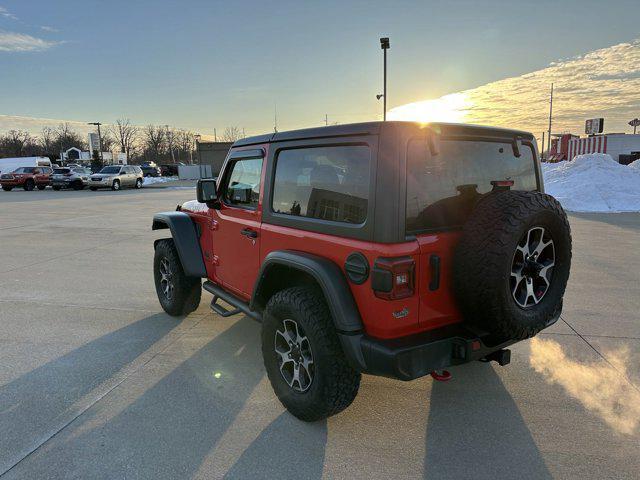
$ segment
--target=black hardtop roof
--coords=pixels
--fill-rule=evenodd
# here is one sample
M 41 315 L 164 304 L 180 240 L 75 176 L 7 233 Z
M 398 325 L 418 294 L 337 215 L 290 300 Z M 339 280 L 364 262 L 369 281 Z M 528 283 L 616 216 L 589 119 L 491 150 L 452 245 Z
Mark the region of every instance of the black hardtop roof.
M 384 125 L 406 127 L 426 126 L 436 130 L 445 130 L 453 134 L 468 135 L 479 135 L 511 137 L 520 137 L 533 139 L 533 135 L 525 131 L 486 126 L 467 124 L 443 123 L 438 122 L 428 123 L 397 121 L 376 121 L 370 122 L 356 123 L 312 128 L 272 133 L 244 138 L 233 143 L 232 148 L 274 142 L 329 137 L 364 135 L 373 135 L 378 134 Z

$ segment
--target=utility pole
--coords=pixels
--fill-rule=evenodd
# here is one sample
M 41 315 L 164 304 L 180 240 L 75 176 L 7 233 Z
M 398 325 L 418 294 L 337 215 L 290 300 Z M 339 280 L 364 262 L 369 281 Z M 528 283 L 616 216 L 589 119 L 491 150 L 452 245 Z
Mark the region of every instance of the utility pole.
M 325 114 L 325 126 L 328 126 L 328 114 Z
M 214 142 L 217 142 L 217 134 L 215 126 L 214 129 Z
M 377 99 L 383 98 L 383 121 L 386 121 L 387 103 L 387 51 L 390 47 L 389 37 L 380 38 L 381 49 L 383 49 L 383 93 L 380 95 L 376 95 Z
M 103 161 L 102 142 L 100 126 L 103 125 L 99 122 L 90 122 L 87 124 L 97 126 L 97 130 L 99 138 L 100 159 L 101 163 L 105 163 Z
M 552 82 L 551 87 L 550 101 L 549 120 L 548 134 L 547 143 L 547 154 L 550 152 L 551 136 L 552 121 L 553 103 L 553 89 L 554 85 Z
M 543 130 L 542 135 L 542 149 L 541 156 L 543 160 L 544 158 L 545 140 L 545 133 Z

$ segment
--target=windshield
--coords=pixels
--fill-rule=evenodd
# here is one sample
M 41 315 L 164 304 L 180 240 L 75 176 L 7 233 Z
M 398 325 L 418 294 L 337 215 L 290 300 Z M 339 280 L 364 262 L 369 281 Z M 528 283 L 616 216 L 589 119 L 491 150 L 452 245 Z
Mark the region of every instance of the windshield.
M 66 174 L 70 172 L 70 169 L 66 168 L 57 168 L 53 170 L 54 175 L 55 174 Z
M 20 173 L 34 173 L 35 169 L 35 167 L 21 167 L 17 169 L 12 173 L 22 174 Z
M 442 227 L 457 227 L 463 224 L 480 198 L 491 191 L 493 186 L 490 182 L 504 180 L 513 181 L 512 190 L 532 191 L 537 189 L 534 155 L 532 148 L 526 145 L 520 145 L 520 157 L 515 156 L 511 143 L 479 140 L 442 140 L 438 142 L 438 153 L 432 156 L 425 140 L 421 138 L 410 141 L 408 146 L 407 167 L 406 229 L 408 234 Z
M 112 174 L 116 174 L 120 172 L 120 167 L 108 166 L 109 167 L 105 167 L 98 173 Z

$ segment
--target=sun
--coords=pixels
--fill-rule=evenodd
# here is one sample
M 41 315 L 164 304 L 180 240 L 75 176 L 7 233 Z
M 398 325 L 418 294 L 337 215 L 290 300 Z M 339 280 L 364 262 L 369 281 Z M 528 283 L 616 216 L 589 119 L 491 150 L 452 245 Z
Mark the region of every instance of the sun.
M 465 93 L 454 93 L 435 99 L 416 102 L 395 107 L 388 112 L 387 116 L 389 120 L 417 121 L 426 123 L 431 122 L 463 123 L 472 104 Z

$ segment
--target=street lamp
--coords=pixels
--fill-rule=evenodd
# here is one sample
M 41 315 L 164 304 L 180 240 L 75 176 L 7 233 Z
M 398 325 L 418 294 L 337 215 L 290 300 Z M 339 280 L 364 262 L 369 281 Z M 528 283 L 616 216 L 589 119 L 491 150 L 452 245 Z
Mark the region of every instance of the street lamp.
M 390 42 L 388 37 L 380 38 L 381 49 L 383 49 L 383 93 L 376 95 L 377 100 L 383 99 L 383 120 L 386 121 L 387 101 L 387 51 L 390 47 Z
M 100 159 L 101 163 L 105 163 L 103 161 L 103 156 L 102 149 L 103 151 L 102 144 L 101 133 L 100 126 L 103 125 L 99 122 L 89 122 L 88 125 L 92 125 L 97 126 L 97 128 L 99 139 Z

